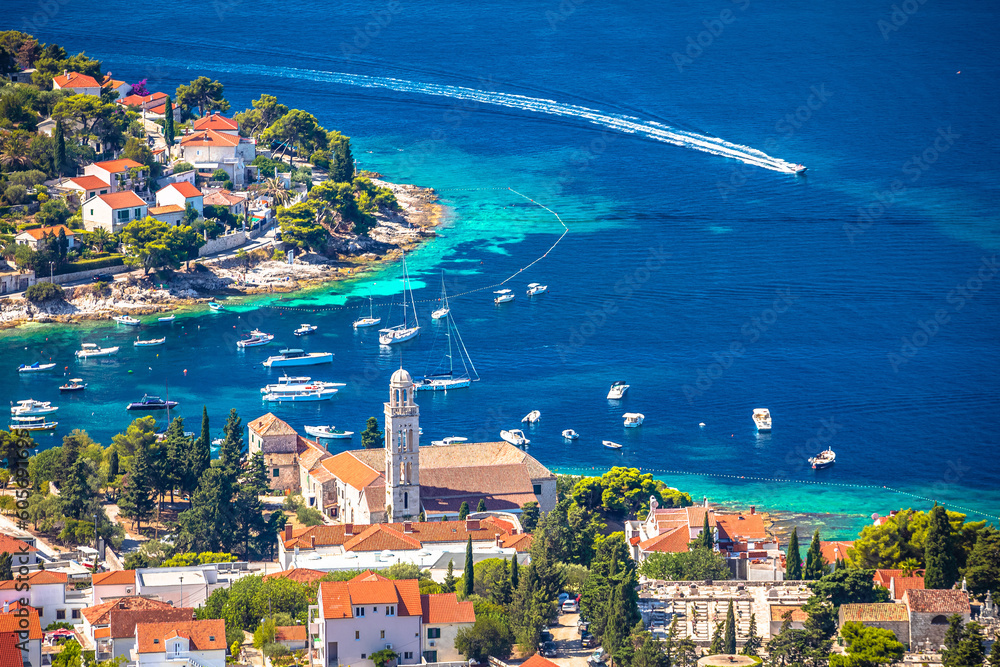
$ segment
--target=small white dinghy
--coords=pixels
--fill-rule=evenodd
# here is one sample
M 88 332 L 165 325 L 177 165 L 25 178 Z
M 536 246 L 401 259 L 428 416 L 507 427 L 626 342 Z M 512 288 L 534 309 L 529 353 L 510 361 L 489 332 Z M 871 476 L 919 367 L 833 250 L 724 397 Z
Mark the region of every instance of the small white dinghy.
M 498 304 L 509 302 L 514 300 L 515 296 L 510 289 L 504 289 L 493 292 L 498 295 L 494 299 L 495 304 L 500 305 Z
M 163 323 L 168 323 L 173 322 L 176 318 L 176 316 L 171 314 L 171 315 L 163 317 L 158 317 L 158 322 Z
M 522 423 L 537 423 L 540 419 L 540 411 L 534 410 L 527 414 L 524 418 L 521 419 Z
M 318 329 L 318 325 L 313 325 L 302 323 L 299 328 L 293 331 L 293 335 L 299 336 L 308 335 L 314 333 Z
M 519 429 L 513 429 L 509 430 L 502 430 L 500 433 L 501 438 L 505 441 L 516 446 L 525 446 L 529 444 L 530 440 L 524 436 L 524 432 Z
M 547 290 L 547 285 L 542 285 L 538 283 L 529 283 L 527 291 L 527 296 L 529 297 L 545 293 Z
M 562 437 L 568 440 L 575 440 L 579 439 L 580 435 L 572 429 L 567 429 L 562 431 Z
M 117 323 L 130 326 L 137 326 L 141 324 L 140 320 L 127 315 L 119 315 L 121 316 L 116 316 L 112 319 Z
M 623 415 L 624 421 L 624 427 L 629 428 L 634 428 L 642 425 L 644 419 L 644 415 L 640 413 L 626 413 Z
M 166 337 L 156 339 L 142 340 L 138 339 L 132 343 L 134 347 L 147 347 L 163 345 L 165 343 Z
M 603 440 L 602 443 L 604 447 L 612 449 L 622 449 L 623 445 L 607 440 Z

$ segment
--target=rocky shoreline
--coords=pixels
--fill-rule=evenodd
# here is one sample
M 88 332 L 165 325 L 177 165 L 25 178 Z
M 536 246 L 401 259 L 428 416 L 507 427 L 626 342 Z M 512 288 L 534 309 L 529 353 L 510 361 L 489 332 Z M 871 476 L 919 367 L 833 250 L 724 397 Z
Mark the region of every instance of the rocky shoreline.
M 136 270 L 98 290 L 99 285 L 65 286 L 65 299 L 32 304 L 19 295 L 0 299 L 0 328 L 8 328 L 31 322 L 71 323 L 91 319 L 107 319 L 118 314 L 143 315 L 203 304 L 218 298 L 298 291 L 315 285 L 353 277 L 394 260 L 421 242 L 436 235 L 433 229 L 444 219 L 444 209 L 433 189 L 372 179 L 376 184 L 392 189 L 400 206 L 399 211 L 377 213 L 377 225 L 366 236 L 342 235 L 335 236 L 327 249 L 328 255 L 309 253 L 295 256 L 293 263 L 269 260 L 274 247 L 252 251 L 248 265 L 241 257 L 207 258 L 192 263 L 190 269 L 146 276 Z

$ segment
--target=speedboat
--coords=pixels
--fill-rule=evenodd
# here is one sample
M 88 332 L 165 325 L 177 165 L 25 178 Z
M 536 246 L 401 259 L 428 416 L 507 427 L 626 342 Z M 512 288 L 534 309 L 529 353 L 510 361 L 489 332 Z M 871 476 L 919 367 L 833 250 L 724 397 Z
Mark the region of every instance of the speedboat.
M 828 448 L 816 456 L 808 459 L 813 469 L 822 469 L 834 465 L 836 456 L 832 449 Z
M 803 165 L 799 164 L 795 164 L 790 166 L 791 173 L 798 174 L 804 173 L 807 169 L 807 167 Z
M 758 431 L 770 431 L 772 427 L 770 414 L 768 409 L 764 408 L 753 409 L 753 413 L 752 417 L 756 425 Z
M 522 423 L 537 423 L 540 419 L 540 411 L 534 410 L 530 412 L 525 416 L 521 419 Z
M 274 392 L 268 393 L 263 396 L 263 400 L 269 402 L 310 402 L 323 401 L 332 399 L 338 390 L 334 388 L 318 388 L 318 389 L 303 391 L 294 391 Z
M 44 402 L 31 399 L 19 401 L 16 404 L 12 404 L 11 410 L 11 414 L 18 415 L 39 415 L 50 414 L 55 412 L 60 408 L 52 406 L 50 402 Z
M 75 352 L 75 357 L 82 359 L 93 357 L 111 356 L 117 354 L 119 347 L 115 346 L 106 348 L 102 348 L 95 344 L 89 343 L 82 344 L 82 349 Z
M 610 400 L 615 400 L 623 398 L 623 397 L 630 386 L 623 381 L 616 381 L 611 386 L 606 398 Z
M 140 320 L 130 316 L 126 315 L 120 315 L 112 318 L 114 322 L 121 324 L 131 326 L 138 326 L 141 324 Z
M 225 309 L 222 305 L 215 302 L 209 302 L 208 306 L 211 310 L 216 312 L 225 310 Z
M 572 429 L 567 429 L 562 431 L 562 437 L 568 440 L 575 440 L 579 439 L 580 435 Z
M 431 318 L 434 320 L 438 320 L 443 318 L 447 316 L 451 308 L 445 307 L 432 311 Z
M 352 437 L 354 432 L 335 428 L 334 426 L 322 425 L 324 426 L 304 426 L 305 433 L 318 437 L 334 439 L 348 439 Z
M 173 408 L 177 406 L 179 402 L 165 400 L 155 396 L 144 395 L 141 401 L 129 403 L 126 407 L 127 410 L 157 410 Z
M 447 446 L 449 445 L 463 443 L 468 441 L 468 437 L 449 436 L 441 440 L 437 440 L 430 442 L 434 446 Z
M 261 346 L 269 343 L 274 340 L 274 335 L 263 332 L 255 329 L 250 334 L 248 338 L 242 339 L 236 342 L 237 347 L 242 348 Z
M 612 449 L 622 449 L 623 445 L 607 440 L 603 440 L 602 443 L 604 447 Z
M 260 391 L 263 394 L 287 394 L 294 393 L 318 391 L 346 386 L 346 383 L 339 383 L 319 381 L 311 381 L 311 377 L 294 377 L 282 376 L 278 382 L 265 385 Z
M 510 289 L 504 289 L 493 292 L 498 295 L 494 299 L 495 304 L 499 305 L 499 304 L 512 301 L 514 300 L 515 296 Z
M 11 418 L 12 423 L 8 426 L 11 431 L 18 430 L 31 431 L 52 430 L 57 427 L 58 422 L 48 422 L 44 416 L 19 415 Z
M 43 364 L 38 362 L 28 365 L 23 364 L 18 367 L 18 373 L 42 372 L 50 370 L 57 364 L 53 363 Z
M 515 446 L 525 446 L 529 444 L 530 440 L 524 436 L 523 430 L 515 429 L 509 430 L 501 430 L 500 435 L 503 440 Z
M 624 427 L 629 428 L 634 428 L 642 425 L 645 416 L 640 413 L 626 413 L 623 415 L 624 421 Z
M 80 391 L 86 389 L 87 385 L 81 378 L 74 378 L 76 379 L 71 379 L 65 384 L 60 386 L 59 388 L 61 392 L 65 392 Z
M 172 322 L 176 319 L 176 315 L 170 315 L 168 316 L 160 317 L 158 318 L 158 322 L 163 323 L 168 323 Z
M 527 296 L 530 297 L 536 295 L 545 293 L 547 290 L 547 285 L 542 285 L 538 283 L 529 283 L 527 291 Z
M 158 346 L 164 344 L 166 339 L 167 338 L 163 337 L 158 339 L 142 340 L 137 339 L 133 344 L 133 346 L 138 347 L 143 347 Z
M 312 325 L 303 323 L 305 324 L 301 324 L 299 328 L 293 331 L 293 335 L 300 336 L 307 335 L 315 332 L 319 328 L 315 325 Z
M 375 326 L 381 323 L 381 318 L 374 318 L 372 297 L 370 296 L 369 300 L 370 302 L 370 315 L 367 317 L 361 318 L 353 322 L 354 329 Z
M 297 366 L 314 365 L 325 363 L 332 363 L 333 359 L 333 353 L 325 352 L 313 352 L 307 353 L 300 349 L 286 349 L 280 351 L 280 355 L 272 356 L 261 363 L 266 367 Z

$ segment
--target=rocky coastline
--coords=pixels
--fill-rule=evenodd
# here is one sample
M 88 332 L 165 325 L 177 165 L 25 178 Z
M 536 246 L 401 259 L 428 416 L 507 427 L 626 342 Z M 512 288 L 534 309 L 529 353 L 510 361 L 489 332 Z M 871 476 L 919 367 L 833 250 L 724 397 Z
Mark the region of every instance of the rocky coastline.
M 64 286 L 65 298 L 32 304 L 18 294 L 0 299 L 0 328 L 9 328 L 28 323 L 72 323 L 86 320 L 107 319 L 119 314 L 138 316 L 196 306 L 227 297 L 293 292 L 321 284 L 351 278 L 399 258 L 403 253 L 435 235 L 434 228 L 443 220 L 445 211 L 433 189 L 372 179 L 374 183 L 391 189 L 399 202 L 399 211 L 378 212 L 376 226 L 366 235 L 342 234 L 333 237 L 324 255 L 314 253 L 296 254 L 292 264 L 270 259 L 275 249 L 281 249 L 280 241 L 253 251 L 248 258 L 237 258 L 230 252 L 219 258 L 208 257 L 192 263 L 190 269 L 146 275 L 140 270 L 118 275 L 113 283 Z

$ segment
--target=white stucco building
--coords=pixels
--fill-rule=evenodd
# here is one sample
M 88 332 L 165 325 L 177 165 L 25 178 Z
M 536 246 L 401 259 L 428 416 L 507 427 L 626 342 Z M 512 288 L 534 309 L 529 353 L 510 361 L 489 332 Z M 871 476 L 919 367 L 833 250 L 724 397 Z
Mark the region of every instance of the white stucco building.
M 82 623 L 81 610 L 89 605 L 89 595 L 83 591 L 77 592 L 68 581 L 67 573 L 44 570 L 35 570 L 23 580 L 16 579 L 0 582 L 0 603 L 9 604 L 22 600 L 39 612 L 41 626 L 45 627 L 54 622 L 64 622 L 74 624 Z
M 223 620 L 200 620 L 198 621 L 151 623 L 140 623 L 135 627 L 136 646 L 131 653 L 132 660 L 139 667 L 174 667 L 178 665 L 196 665 L 200 667 L 225 667 L 226 642 L 225 631 L 225 624 Z

